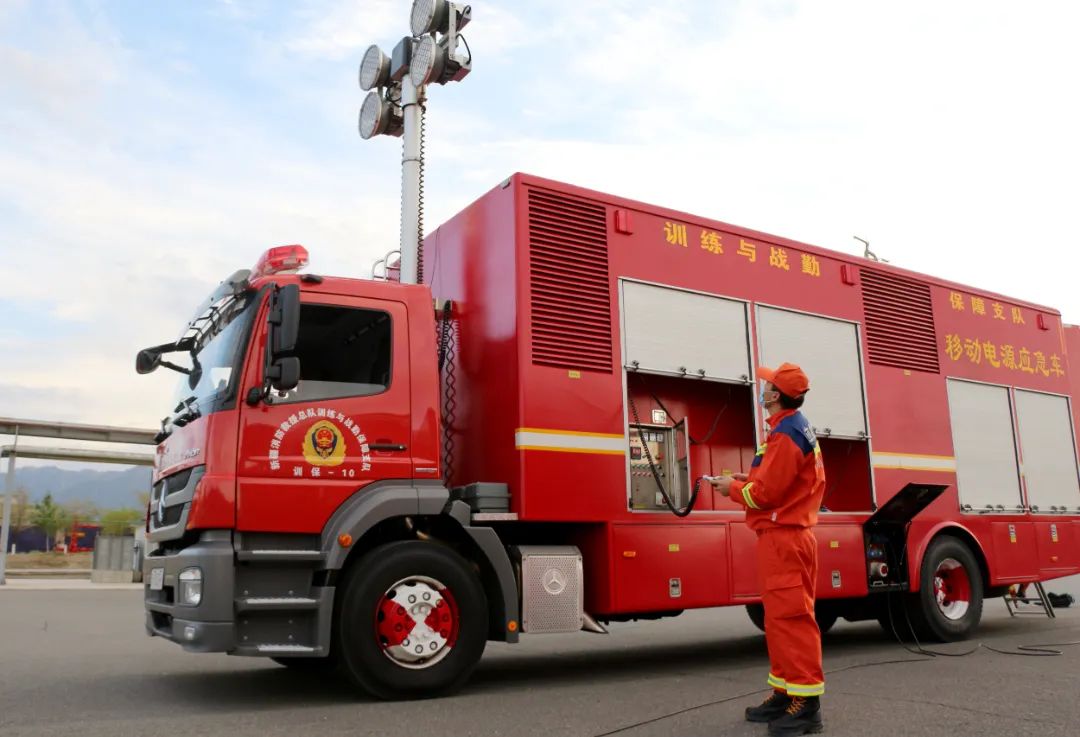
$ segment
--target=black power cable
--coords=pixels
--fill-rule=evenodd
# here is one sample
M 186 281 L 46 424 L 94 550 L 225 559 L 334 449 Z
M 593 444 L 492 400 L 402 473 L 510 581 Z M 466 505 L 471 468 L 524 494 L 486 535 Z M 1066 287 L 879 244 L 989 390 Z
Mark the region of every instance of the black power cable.
M 423 223 L 424 213 L 425 135 L 426 105 L 422 100 L 417 103 L 419 107 L 419 132 L 417 198 L 418 197 L 416 246 L 417 250 L 417 284 L 424 284 L 423 241 Z
M 1080 640 L 1061 643 L 1041 643 L 1016 646 L 1015 650 L 1003 650 L 981 642 L 966 651 L 955 653 L 927 649 L 919 641 L 907 607 L 901 604 L 908 630 L 915 644 L 915 648 L 909 647 L 897 632 L 893 616 L 892 591 L 886 593 L 886 604 L 891 630 L 898 643 L 908 652 L 923 656 L 927 660 L 939 657 L 966 657 L 984 649 L 1002 655 L 1034 657 L 1055 657 L 1064 655 L 1063 651 L 1054 648 L 1080 645 Z M 899 558 L 901 571 L 907 551 L 905 547 Z M 896 561 L 895 551 L 890 544 L 889 549 Z
M 731 389 L 729 385 L 727 388 L 727 399 L 725 403 L 718 412 L 705 436 L 699 441 L 687 432 L 687 436 L 691 445 L 695 445 L 706 444 L 712 437 L 719 425 L 720 420 L 730 404 L 731 396 Z M 649 395 L 665 414 L 675 422 L 675 415 L 671 413 L 661 399 L 656 395 L 648 384 L 645 375 L 640 373 L 636 373 L 640 380 L 642 386 Z
M 928 650 L 918 642 L 906 608 L 904 608 L 905 619 L 916 643 L 916 649 L 910 648 L 902 639 L 896 629 L 893 617 L 893 609 L 891 600 L 892 592 L 886 593 L 890 627 L 898 643 L 909 653 L 920 656 L 916 658 L 894 659 L 857 663 L 824 671 L 825 675 L 832 675 L 851 670 L 897 664 L 930 662 L 939 657 L 965 657 L 984 649 L 998 654 L 1034 657 L 1055 657 L 1064 655 L 1063 651 L 1055 648 L 1080 646 L 1080 640 L 1060 643 L 1043 643 L 1017 646 L 1013 651 L 1003 650 L 981 643 L 969 650 L 958 653 Z M 762 688 L 691 706 L 595 735 L 595 737 L 608 737 L 694 711 L 735 701 L 759 694 L 764 694 L 772 689 Z

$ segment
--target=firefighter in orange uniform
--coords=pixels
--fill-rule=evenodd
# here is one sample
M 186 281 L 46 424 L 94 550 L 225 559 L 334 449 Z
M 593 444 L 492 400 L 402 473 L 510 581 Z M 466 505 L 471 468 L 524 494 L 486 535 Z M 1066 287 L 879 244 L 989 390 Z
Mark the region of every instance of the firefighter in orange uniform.
M 816 541 L 812 532 L 824 495 L 825 479 L 820 449 L 811 425 L 799 410 L 809 389 L 809 380 L 800 367 L 786 362 L 776 369 L 758 368 L 757 377 L 766 383 L 759 400 L 768 413 L 769 436 L 756 455 L 749 473 L 710 479 L 715 489 L 746 508 L 746 524 L 758 534 L 758 565 L 765 615 L 765 629 L 771 669 L 767 683 L 775 690 L 762 705 L 746 709 L 747 721 L 768 722 L 770 736 L 813 734 L 823 730 L 819 699 L 824 690 L 820 634 L 814 615 L 815 586 L 818 565 Z

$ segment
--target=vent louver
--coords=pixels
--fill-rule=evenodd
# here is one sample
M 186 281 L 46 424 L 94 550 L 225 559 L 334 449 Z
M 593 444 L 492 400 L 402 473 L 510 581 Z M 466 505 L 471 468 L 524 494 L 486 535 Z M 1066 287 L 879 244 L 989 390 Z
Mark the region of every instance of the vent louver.
M 539 365 L 612 372 L 611 288 L 609 282 L 606 211 L 605 206 L 530 187 L 528 200 L 530 293 L 532 345 L 532 361 Z
M 937 342 L 930 288 L 924 284 L 881 272 L 863 269 L 861 273 L 863 302 L 866 326 L 868 357 L 870 363 L 917 371 L 940 372 Z

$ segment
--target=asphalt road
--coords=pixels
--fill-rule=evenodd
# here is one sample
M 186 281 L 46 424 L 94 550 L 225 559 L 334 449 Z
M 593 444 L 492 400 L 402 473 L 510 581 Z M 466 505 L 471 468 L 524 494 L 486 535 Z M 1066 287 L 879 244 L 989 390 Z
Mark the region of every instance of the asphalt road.
M 764 735 L 764 727 L 741 721 L 742 708 L 760 700 L 767 667 L 763 640 L 739 608 L 693 612 L 671 620 L 616 625 L 610 635 L 533 636 L 517 646 L 491 645 L 466 691 L 449 699 L 406 703 L 377 703 L 358 696 L 340 682 L 303 676 L 264 660 L 185 654 L 175 646 L 143 635 L 141 591 L 0 591 L 0 736 L 114 737 L 158 735 L 418 735 L 563 735 L 639 737 L 667 735 Z M 1063 657 L 1009 657 L 981 650 L 976 655 L 840 670 L 849 666 L 885 660 L 914 660 L 873 623 L 840 623 L 827 639 L 828 692 L 823 702 L 827 733 L 835 735 L 1075 735 L 1080 721 L 1076 684 L 1080 678 L 1080 647 L 1066 648 Z M 1080 609 L 1060 610 L 1058 620 L 1035 617 L 1010 620 L 1000 600 L 987 602 L 981 641 L 1003 649 L 1022 644 L 1080 640 Z M 956 652 L 971 643 L 941 647 Z

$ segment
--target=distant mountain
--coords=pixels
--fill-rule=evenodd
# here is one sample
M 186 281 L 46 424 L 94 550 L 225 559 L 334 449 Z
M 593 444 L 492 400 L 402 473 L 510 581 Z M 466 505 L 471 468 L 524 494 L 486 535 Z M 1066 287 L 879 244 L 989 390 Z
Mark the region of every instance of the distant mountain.
M 117 470 L 101 471 L 87 469 L 81 470 L 72 470 L 51 466 L 35 467 L 20 469 L 16 465 L 15 482 L 16 488 L 24 488 L 32 502 L 38 502 L 49 492 L 58 503 L 73 501 L 90 501 L 100 509 L 127 507 L 139 508 L 139 493 L 150 491 L 151 470 L 145 467 L 131 466 Z

